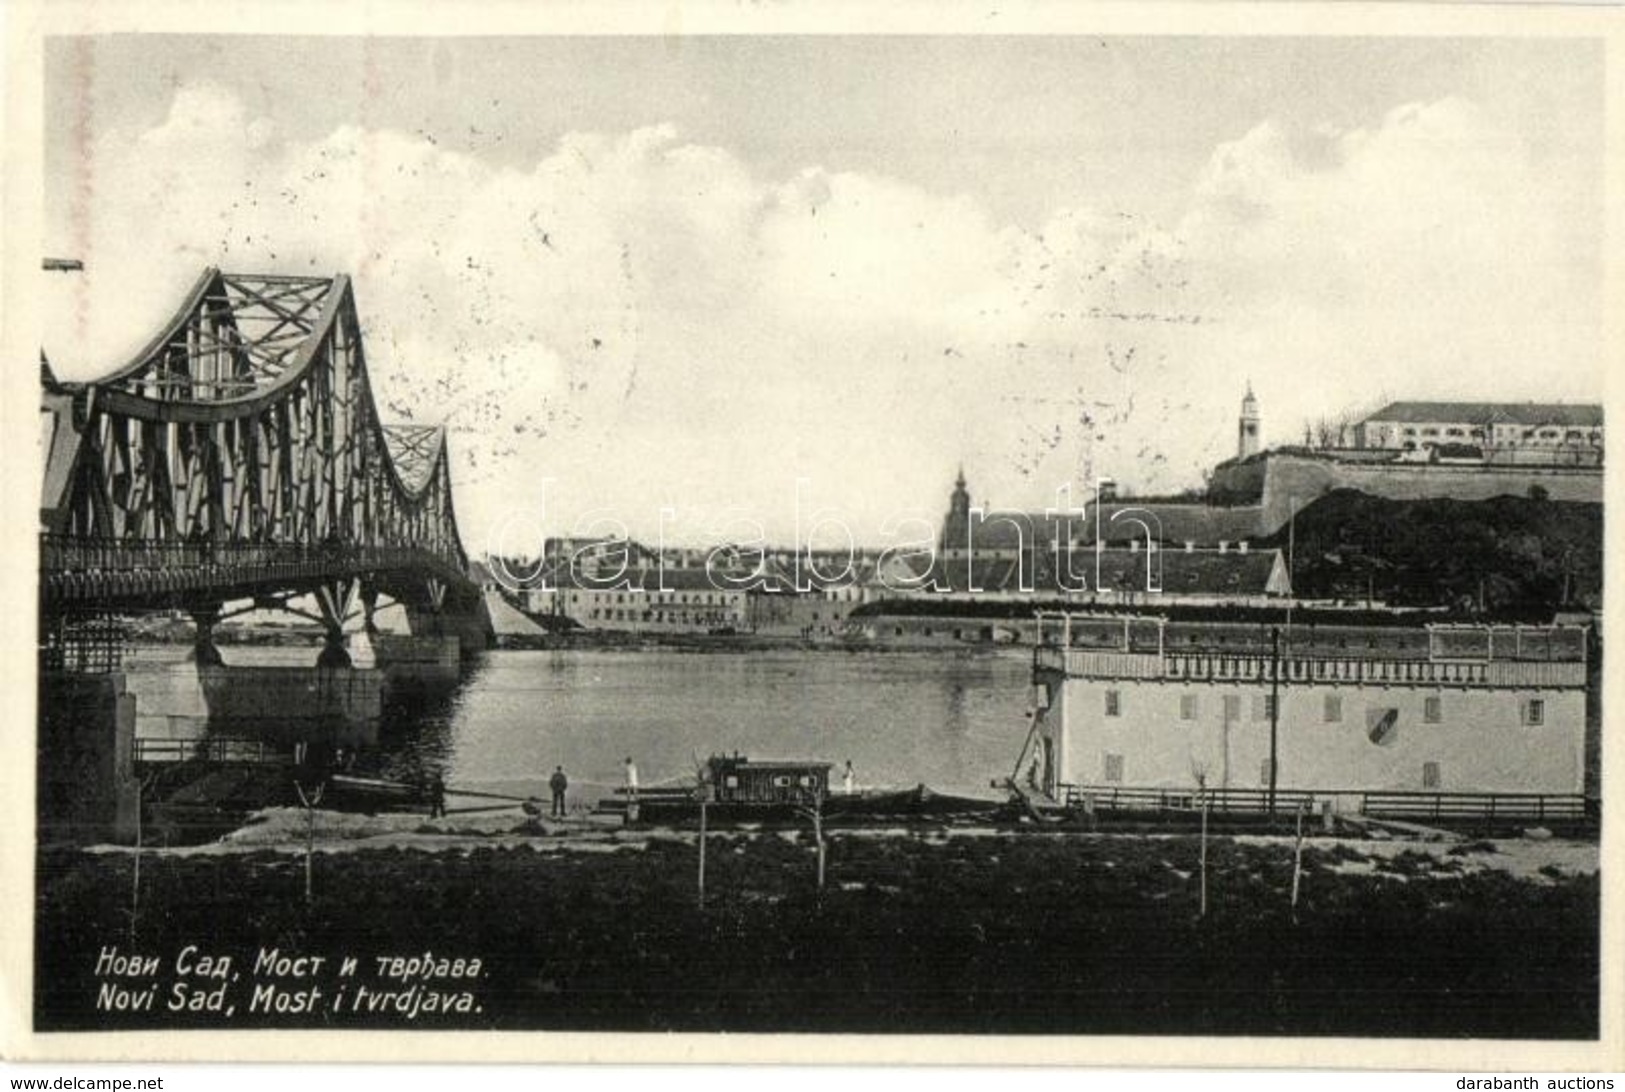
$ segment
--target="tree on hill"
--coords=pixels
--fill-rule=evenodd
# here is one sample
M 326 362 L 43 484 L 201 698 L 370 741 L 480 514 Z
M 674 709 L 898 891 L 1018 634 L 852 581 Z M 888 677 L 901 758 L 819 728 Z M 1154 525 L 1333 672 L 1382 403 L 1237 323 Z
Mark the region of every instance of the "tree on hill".
M 1408 606 L 1481 607 L 1485 613 L 1542 613 L 1569 604 L 1600 606 L 1602 558 L 1602 508 L 1597 504 L 1554 502 L 1544 498 L 1503 496 L 1481 501 L 1385 499 L 1350 490 L 1336 490 L 1318 499 L 1295 516 L 1293 584 L 1300 597 L 1364 600 L 1368 597 Z M 1289 532 L 1285 527 L 1265 544 L 1285 548 Z

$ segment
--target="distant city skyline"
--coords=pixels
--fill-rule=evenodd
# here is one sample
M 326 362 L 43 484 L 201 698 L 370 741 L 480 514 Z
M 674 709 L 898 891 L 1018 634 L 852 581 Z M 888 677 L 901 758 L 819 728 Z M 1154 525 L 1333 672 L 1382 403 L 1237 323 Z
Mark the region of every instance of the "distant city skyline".
M 594 510 L 615 515 L 635 538 L 655 538 L 662 508 L 675 513 L 672 541 L 718 541 L 739 517 L 760 520 L 770 541 L 790 540 L 798 480 L 806 511 L 832 513 L 869 541 L 900 512 L 936 521 L 962 463 L 979 504 L 1041 509 L 1068 480 L 1107 475 L 1143 492 L 1179 491 L 1234 450 L 1239 402 L 1249 381 L 1258 394 L 1265 445 L 1297 441 L 1305 424 L 1389 399 L 1598 401 L 1602 366 L 1603 59 L 1600 44 L 1583 40 L 859 37 L 356 39 L 126 36 L 51 40 L 46 51 L 47 253 L 84 260 L 85 272 L 44 275 L 56 313 L 45 346 L 62 375 L 89 379 L 120 363 L 158 329 L 202 267 L 353 275 L 377 394 L 386 418 L 450 425 L 460 521 L 474 553 L 506 514 L 535 509 L 546 477 L 549 531 L 566 535 Z

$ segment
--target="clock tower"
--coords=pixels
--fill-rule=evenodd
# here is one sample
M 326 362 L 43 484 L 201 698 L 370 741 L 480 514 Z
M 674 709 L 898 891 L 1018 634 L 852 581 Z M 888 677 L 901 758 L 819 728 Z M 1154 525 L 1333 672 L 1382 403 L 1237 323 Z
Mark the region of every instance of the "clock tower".
M 1238 427 L 1238 441 L 1237 458 L 1245 458 L 1257 453 L 1260 449 L 1260 419 L 1257 399 L 1254 394 L 1249 381 L 1242 404 Z

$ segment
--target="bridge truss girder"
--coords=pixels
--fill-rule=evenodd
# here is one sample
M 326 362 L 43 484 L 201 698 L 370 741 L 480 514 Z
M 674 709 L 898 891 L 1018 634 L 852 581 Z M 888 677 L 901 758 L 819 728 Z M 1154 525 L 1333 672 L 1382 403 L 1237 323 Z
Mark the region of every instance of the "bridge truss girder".
M 42 596 L 45 609 L 80 601 L 137 608 L 265 594 L 267 586 L 315 592 L 325 581 L 361 577 L 407 600 L 428 602 L 430 578 L 453 586 L 460 604 L 476 595 L 456 525 L 443 430 L 379 422 L 350 282 L 345 278 L 247 276 L 206 270 L 173 320 L 128 366 L 93 384 L 59 383 L 43 368 L 44 404 L 52 423 L 42 510 Z

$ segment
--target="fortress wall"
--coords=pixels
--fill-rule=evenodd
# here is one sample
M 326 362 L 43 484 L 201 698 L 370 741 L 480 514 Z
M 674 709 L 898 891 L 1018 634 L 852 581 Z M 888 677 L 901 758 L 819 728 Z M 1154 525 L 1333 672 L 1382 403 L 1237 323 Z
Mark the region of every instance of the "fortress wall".
M 1602 503 L 1604 479 L 1601 471 L 1518 466 L 1450 466 L 1431 464 L 1362 464 L 1289 455 L 1272 455 L 1253 464 L 1222 468 L 1214 474 L 1217 487 L 1241 493 L 1256 477 L 1261 479 L 1262 515 L 1257 533 L 1268 536 L 1282 527 L 1294 513 L 1324 494 L 1338 488 L 1351 488 L 1371 495 L 1400 500 L 1440 498 L 1473 501 L 1504 495 L 1525 496 L 1533 486 L 1541 486 L 1552 500 Z

